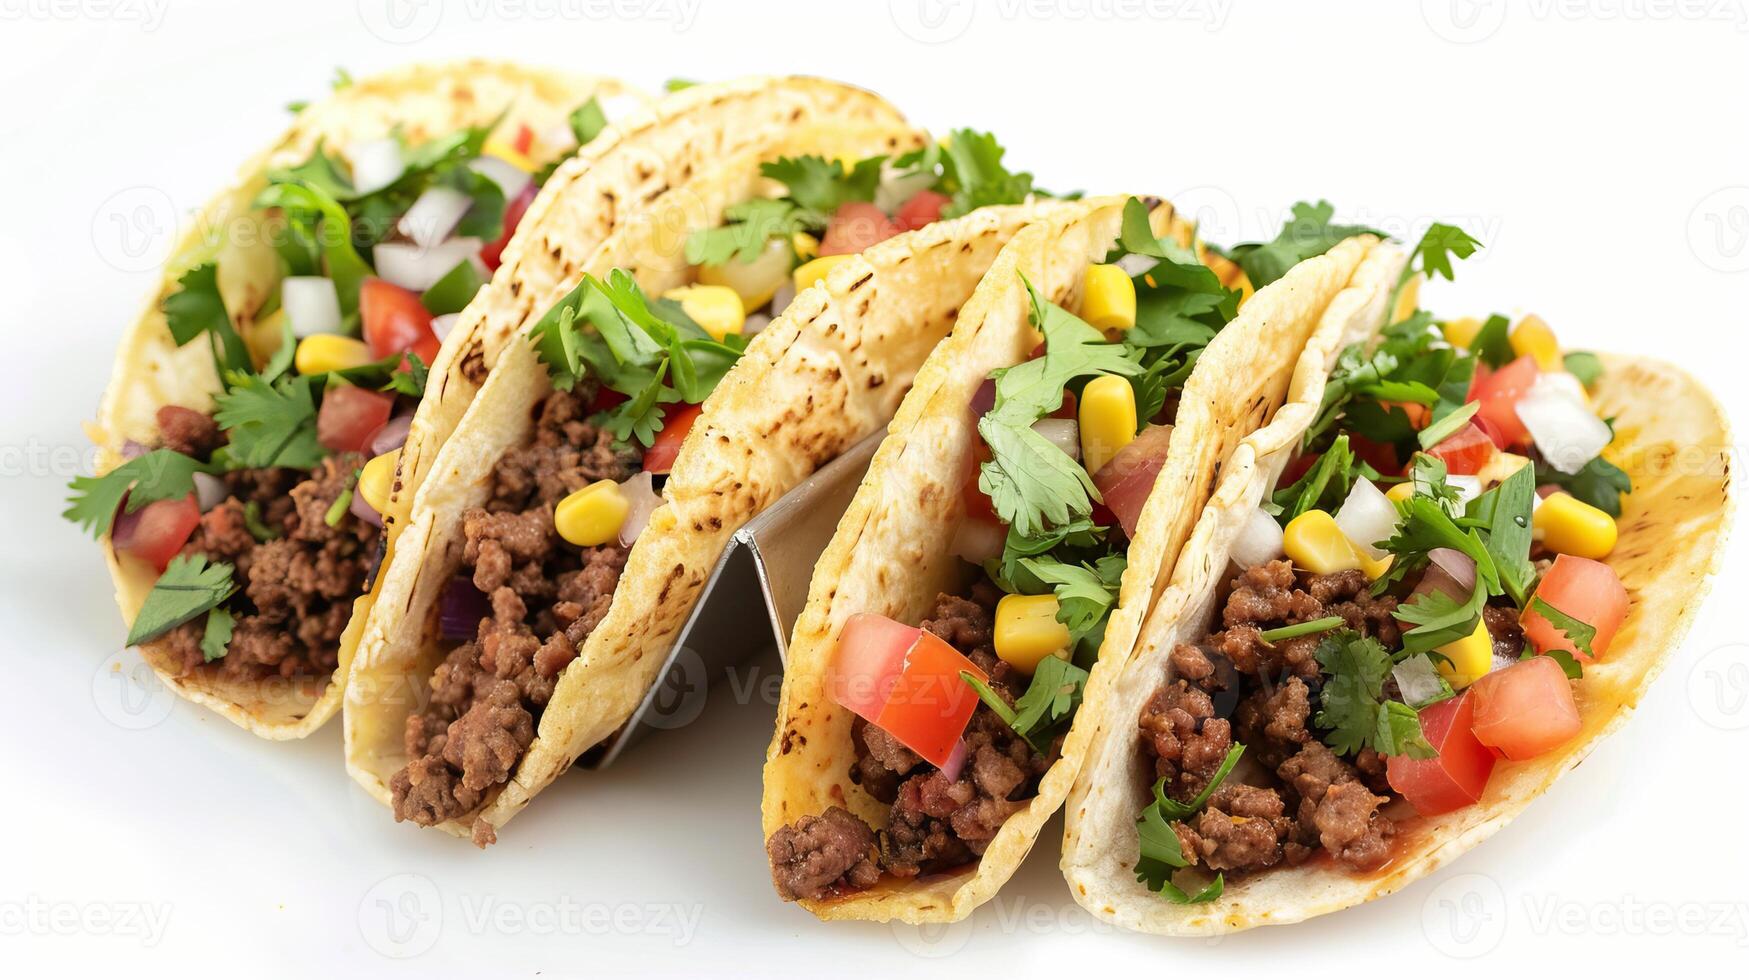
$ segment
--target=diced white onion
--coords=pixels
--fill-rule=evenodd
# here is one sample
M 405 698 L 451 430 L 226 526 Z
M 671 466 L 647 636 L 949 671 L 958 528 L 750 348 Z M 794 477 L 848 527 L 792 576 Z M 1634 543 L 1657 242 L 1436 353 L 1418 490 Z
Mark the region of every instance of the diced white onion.
M 1396 665 L 1391 671 L 1404 701 L 1411 706 L 1419 706 L 1440 698 L 1446 690 L 1430 657 L 1425 654 L 1417 654 Z
M 487 155 L 475 159 L 469 164 L 470 168 L 496 183 L 508 201 L 522 192 L 532 178 L 529 174 L 512 164 L 498 157 Z
M 909 172 L 888 164 L 883 164 L 881 178 L 875 192 L 873 204 L 890 215 L 918 192 L 932 187 L 936 179 L 935 175 L 927 170 Z
M 454 328 L 460 317 L 460 313 L 451 313 L 434 317 L 431 324 L 431 328 L 441 343 L 448 335 Z
M 620 484 L 620 488 L 630 504 L 630 509 L 619 531 L 619 543 L 624 547 L 630 547 L 646 527 L 652 514 L 663 502 L 662 497 L 654 491 L 652 474 L 648 471 L 641 471 Z
M 626 92 L 610 94 L 598 94 L 594 97 L 610 125 L 619 122 L 623 122 L 625 117 L 646 110 L 648 105 L 643 97 Z
M 429 248 L 442 242 L 454 230 L 473 203 L 469 196 L 454 188 L 435 186 L 425 190 L 398 222 L 399 230 L 421 248 Z
M 1241 568 L 1248 568 L 1264 564 L 1283 556 L 1283 530 L 1273 517 L 1259 508 L 1252 511 L 1233 544 L 1231 554 L 1232 561 Z
M 1002 554 L 1007 531 L 1002 525 L 979 519 L 965 518 L 959 522 L 950 545 L 951 552 L 969 563 L 979 565 Z
M 781 314 L 794 299 L 796 294 L 793 282 L 787 282 L 776 290 L 767 308 L 777 314 Z
M 1612 438 L 1609 428 L 1582 399 L 1553 374 L 1541 375 L 1515 406 L 1519 418 L 1531 435 L 1539 452 L 1547 463 L 1563 473 L 1576 473 L 1607 446 Z
M 393 184 L 404 173 L 405 167 L 399 142 L 391 137 L 353 144 L 349 149 L 347 157 L 351 167 L 353 188 L 360 194 L 368 194 Z
M 752 336 L 756 335 L 768 326 L 773 318 L 769 313 L 756 312 L 748 314 L 745 318 L 741 332 L 745 336 Z
M 295 276 L 284 279 L 281 284 L 281 303 L 294 336 L 301 339 L 319 334 L 340 332 L 342 319 L 337 291 L 333 281 L 325 277 Z
M 483 243 L 477 238 L 452 238 L 428 249 L 406 242 L 383 243 L 376 246 L 373 253 L 376 271 L 383 279 L 414 292 L 423 292 L 431 287 L 460 262 L 478 258 Z
M 1335 516 L 1338 527 L 1354 545 L 1374 560 L 1383 558 L 1386 553 L 1374 544 L 1386 540 L 1394 533 L 1399 517 L 1394 504 L 1369 479 L 1357 478 L 1349 494 Z
M 1446 482 L 1457 494 L 1459 508 L 1465 507 L 1471 501 L 1479 497 L 1483 490 L 1481 479 L 1475 475 L 1458 474 L 1447 476 Z
M 1127 274 L 1133 278 L 1152 268 L 1157 264 L 1157 260 L 1151 257 L 1134 253 L 1130 253 L 1119 258 L 1116 264 Z
M 1573 399 L 1582 403 L 1587 402 L 1589 397 L 1583 384 L 1577 377 L 1566 371 L 1554 371 L 1538 374 L 1538 381 L 1553 389 L 1564 393 Z
M 1044 418 L 1035 423 L 1032 428 L 1072 458 L 1080 461 L 1080 441 L 1077 422 L 1069 419 Z
M 192 475 L 200 511 L 205 513 L 217 507 L 225 501 L 230 494 L 223 479 L 215 475 L 201 472 Z

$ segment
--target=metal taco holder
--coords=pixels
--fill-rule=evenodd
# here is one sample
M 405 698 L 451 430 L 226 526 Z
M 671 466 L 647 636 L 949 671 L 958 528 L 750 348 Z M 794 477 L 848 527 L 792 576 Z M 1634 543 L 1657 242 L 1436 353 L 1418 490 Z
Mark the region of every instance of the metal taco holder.
M 622 730 L 579 760 L 578 766 L 597 769 L 611 765 L 627 749 L 652 732 L 676 727 L 692 719 L 676 717 L 674 702 L 704 691 L 712 681 L 774 646 L 783 659 L 791 632 L 805 605 L 814 566 L 831 539 L 887 429 L 883 426 L 796 486 L 735 533 L 707 581 L 699 601 L 671 647 L 659 678 Z

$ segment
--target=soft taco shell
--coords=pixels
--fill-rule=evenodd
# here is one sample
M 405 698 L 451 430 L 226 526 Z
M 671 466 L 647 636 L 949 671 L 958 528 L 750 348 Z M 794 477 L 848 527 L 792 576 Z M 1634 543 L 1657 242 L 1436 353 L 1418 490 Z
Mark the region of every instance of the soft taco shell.
M 107 472 L 124 461 L 123 448 L 129 440 L 149 446 L 159 440 L 155 411 L 168 404 L 209 411 L 219 385 L 208 345 L 198 342 L 179 348 L 169 333 L 161 305 L 185 271 L 217 255 L 223 260 L 227 233 L 260 226 L 250 208 L 270 169 L 302 163 L 320 143 L 336 146 L 383 137 L 396 128 L 411 144 L 438 137 L 468 126 L 487 124 L 504 112 L 506 125 L 526 124 L 537 135 L 565 127 L 568 113 L 593 95 L 604 99 L 631 95 L 631 91 L 613 80 L 486 61 L 412 67 L 358 81 L 304 110 L 273 146 L 242 166 L 234 183 L 189 219 L 158 286 L 118 350 L 111 380 L 90 433 L 99 450 L 98 473 Z M 266 738 L 302 738 L 326 722 L 340 706 L 339 685 L 329 679 L 234 681 L 201 675 L 179 676 L 180 663 L 160 641 L 142 646 L 144 659 L 173 691 Z M 123 616 L 131 623 L 157 578 L 156 570 L 118 554 L 104 541 Z M 229 262 L 220 261 L 220 284 L 228 302 L 239 295 L 251 311 L 265 298 L 261 285 L 227 277 Z M 343 679 L 361 618 L 355 613 L 335 676 Z M 249 319 L 238 316 L 238 329 L 247 335 Z
M 442 823 L 445 830 L 486 840 L 583 753 L 623 726 L 657 678 L 665 656 L 729 539 L 741 525 L 825 463 L 889 420 L 928 353 L 945 334 L 999 249 L 1021 228 L 1076 205 L 1046 203 L 988 209 L 891 239 L 836 268 L 828 278 L 803 292 L 756 339 L 703 405 L 663 491 L 664 500 L 632 549 L 608 614 L 563 673 L 532 742 L 512 776 L 474 819 Z M 390 778 L 406 764 L 402 734 L 407 716 L 446 649 L 437 636 L 437 601 L 462 560 L 461 514 L 484 501 L 497 457 L 527 437 L 531 408 L 549 389 L 544 370 L 517 326 L 471 408 L 436 460 L 433 478 L 418 492 L 398 562 L 386 578 L 353 673 L 346 714 L 347 761 L 354 778 L 387 804 Z M 758 163 L 781 154 L 868 155 L 906 149 L 920 138 L 909 130 L 809 126 L 786 131 L 781 140 L 718 163 L 679 193 L 694 228 L 720 223 L 723 208 L 759 190 Z M 675 236 L 670 220 L 629 221 L 585 268 L 554 279 L 552 299 L 517 308 L 532 323 L 581 271 L 599 275 L 625 267 L 653 294 L 683 283 L 688 271 L 648 244 L 653 235 Z
M 1684 635 L 1708 588 L 1729 525 L 1729 434 L 1724 414 L 1707 391 L 1674 366 L 1611 355 L 1593 396 L 1600 415 L 1616 417 L 1617 438 L 1606 454 L 1631 474 L 1635 490 L 1623 500 L 1619 543 L 1609 559 L 1630 594 L 1630 609 L 1605 662 L 1587 668 L 1576 690 L 1583 723 L 1581 733 L 1561 749 L 1529 762 L 1498 764 L 1481 802 L 1456 812 L 1401 823 L 1395 859 L 1372 876 L 1347 872 L 1321 860 L 1228 882 L 1221 898 L 1202 905 L 1176 906 L 1146 890 L 1132 871 L 1139 855 L 1135 820 L 1151 798 L 1149 775 L 1141 769 L 1135 717 L 1166 675 L 1166 656 L 1177 642 L 1197 642 L 1214 618 L 1216 590 L 1229 573 L 1227 556 L 1236 533 L 1276 480 L 1316 411 L 1332 361 L 1345 343 L 1368 336 L 1346 336 L 1334 321 L 1306 353 L 1290 405 L 1241 447 L 1215 495 L 1204 510 L 1177 571 L 1101 719 L 1087 766 L 1071 795 L 1061 864 L 1076 901 L 1100 918 L 1129 929 L 1166 935 L 1217 935 L 1262 925 L 1294 923 L 1386 895 L 1420 879 L 1489 837 L 1586 756 L 1597 741 L 1624 722 Z M 1354 288 L 1386 293 L 1395 271 L 1379 268 L 1368 287 L 1366 268 Z
M 831 701 L 825 686 L 837 636 L 850 615 L 867 612 L 916 623 L 939 593 L 964 587 L 965 564 L 951 552 L 955 526 L 962 515 L 961 488 L 977 436 L 967 405 L 989 372 L 1023 361 L 1038 342 L 1020 272 L 1049 300 L 1074 308 L 1088 264 L 1102 261 L 1117 236 L 1124 198 L 1090 200 L 1085 211 L 1030 228 L 1015 238 L 986 276 L 949 337 L 926 363 L 815 572 L 808 601 L 790 645 L 776 728 L 764 770 L 763 834 L 834 805 L 844 806 L 876 828 L 885 826 L 885 807 L 851 782 L 851 714 Z M 802 905 L 821 918 L 942 922 L 960 920 L 993 895 L 1023 860 L 1045 821 L 1063 801 L 1080 766 L 1093 720 L 1102 717 L 1107 683 L 1132 647 L 1144 614 L 1163 585 L 1226 456 L 1282 401 L 1296 359 L 1321 314 L 1372 244 L 1370 239 L 1344 243 L 1254 295 L 1205 351 L 1181 396 L 1167 460 L 1143 510 L 1114 610 L 1075 725 L 1029 806 L 1010 817 L 976 864 L 957 873 L 907 880 L 885 877 L 872 888 Z M 1152 214 L 1156 231 L 1188 244 L 1192 229 L 1165 205 Z M 1228 267 L 1229 286 L 1238 281 L 1238 269 Z

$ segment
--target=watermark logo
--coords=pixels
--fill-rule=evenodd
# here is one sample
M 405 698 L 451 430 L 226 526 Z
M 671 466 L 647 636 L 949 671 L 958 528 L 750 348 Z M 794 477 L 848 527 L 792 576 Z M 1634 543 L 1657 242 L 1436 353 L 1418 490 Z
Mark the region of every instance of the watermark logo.
M 1732 186 L 1716 190 L 1699 201 L 1690 213 L 1687 223 L 1687 238 L 1691 252 L 1706 266 L 1720 272 L 1733 273 L 1749 271 L 1749 186 Z
M 170 921 L 172 906 L 164 902 L 98 901 L 90 902 L 51 900 L 32 895 L 22 900 L 0 901 L 0 937 L 27 936 L 70 938 L 75 937 L 111 937 L 137 940 L 144 948 L 156 947 L 162 940 Z
M 643 723 L 660 730 L 677 730 L 692 724 L 700 717 L 708 701 L 710 677 L 703 659 L 693 648 L 685 647 L 676 652 L 667 670 L 650 692 L 648 710 L 642 717 Z
M 1688 675 L 1688 694 L 1694 710 L 1705 723 L 1719 729 L 1731 731 L 1749 728 L 1749 644 L 1737 643 L 1716 647 L 1698 661 Z
M 1749 10 L 1741 0 L 1532 0 L 1511 7 L 1506 0 L 1421 0 L 1422 19 L 1436 35 L 1453 44 L 1472 44 L 1486 40 L 1499 32 L 1508 19 L 1508 10 L 1514 20 L 1579 22 L 1583 21 L 1643 23 L 1680 21 L 1691 22 L 1731 22 L 1739 32 L 1749 28 Z
M 1421 0 L 1421 16 L 1437 36 L 1449 42 L 1463 44 L 1477 43 L 1494 35 L 1505 22 L 1507 11 L 1507 0 Z
M 100 258 L 116 270 L 127 273 L 147 272 L 162 267 L 172 249 L 178 221 L 177 211 L 168 193 L 157 187 L 135 186 L 116 192 L 102 202 L 92 216 L 90 228 L 91 239 Z
M 941 959 L 953 956 L 963 950 L 969 943 L 975 930 L 972 919 L 968 917 L 956 922 L 913 925 L 895 921 L 891 925 L 892 934 L 900 947 L 915 956 L 927 959 Z
M 441 24 L 443 13 L 442 0 L 358 0 L 357 8 L 359 17 L 368 32 L 385 42 L 403 45 L 417 43 L 431 36 Z
M 976 12 L 973 0 L 889 0 L 890 16 L 898 30 L 908 38 L 926 44 L 941 44 L 955 40 L 964 35 L 971 25 Z
M 429 951 L 437 942 L 443 930 L 442 897 L 434 881 L 422 874 L 402 873 L 382 879 L 368 890 L 359 904 L 357 916 L 361 935 L 367 945 L 381 955 L 394 959 L 410 959 Z
M 91 698 L 99 714 L 112 725 L 128 731 L 139 731 L 153 728 L 169 718 L 175 708 L 178 698 L 162 681 L 151 667 L 134 655 L 122 650 L 99 663 L 91 678 Z
M 1424 902 L 1422 913 L 1423 934 L 1432 946 L 1447 956 L 1459 959 L 1471 959 L 1486 955 L 1499 945 L 1507 927 L 1506 897 L 1498 882 L 1488 876 L 1477 874 L 1461 874 L 1448 878 L 1433 889 Z

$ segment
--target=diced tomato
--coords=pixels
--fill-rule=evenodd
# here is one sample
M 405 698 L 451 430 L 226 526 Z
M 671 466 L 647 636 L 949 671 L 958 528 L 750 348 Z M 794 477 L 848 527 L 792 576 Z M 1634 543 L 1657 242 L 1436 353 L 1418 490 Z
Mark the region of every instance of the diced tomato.
M 1571 684 L 1559 664 L 1550 657 L 1536 656 L 1484 675 L 1472 685 L 1469 694 L 1474 704 L 1472 730 L 1482 744 L 1498 749 L 1508 760 L 1521 761 L 1536 757 L 1570 740 L 1582 727 Z
M 588 411 L 592 414 L 608 410 L 629 400 L 630 396 L 603 385 L 598 387 L 596 393 L 590 403 Z
M 115 522 L 112 532 L 112 544 L 117 551 L 129 554 L 163 571 L 186 544 L 200 523 L 201 514 L 196 496 L 192 494 L 184 498 L 156 501 L 147 504 L 134 513 L 127 513 L 125 503 Z
M 1448 473 L 1455 475 L 1473 475 L 1481 471 L 1499 450 L 1492 439 L 1474 424 L 1466 423 L 1463 427 L 1426 451 L 1431 455 L 1442 460 L 1446 465 Z
M 1172 429 L 1171 425 L 1151 425 L 1144 429 L 1095 474 L 1093 480 L 1105 504 L 1123 527 L 1127 535 L 1134 536 L 1144 506 L 1167 457 Z
M 495 271 L 501 263 L 503 251 L 512 238 L 518 225 L 538 193 L 539 188 L 531 181 L 517 196 L 506 203 L 503 221 L 503 230 L 498 239 L 484 246 L 480 254 L 483 262 L 490 271 Z
M 938 768 L 947 764 L 980 699 L 959 675 L 964 671 L 984 682 L 988 675 L 956 649 L 932 633 L 873 614 L 858 614 L 847 620 L 832 662 L 828 691 L 836 702 L 877 726 Z
M 375 358 L 381 359 L 398 354 L 415 353 L 428 366 L 434 362 L 441 343 L 431 328 L 432 316 L 416 293 L 381 279 L 370 277 L 363 281 L 360 289 L 359 310 L 362 322 L 364 338 Z
M 1290 486 L 1302 478 L 1308 473 L 1321 457 L 1322 453 L 1300 453 L 1290 459 L 1278 481 L 1278 487 L 1285 487 Z
M 1498 426 L 1479 413 L 1471 419 L 1471 423 L 1492 441 L 1497 449 L 1504 451 L 1508 449 L 1509 445 L 1505 436 Z
M 920 190 L 898 208 L 893 219 L 899 227 L 907 231 L 920 229 L 939 220 L 943 210 L 950 202 L 950 198 L 937 192 L 929 190 Z
M 1424 428 L 1431 419 L 1430 409 L 1425 405 L 1415 402 L 1384 401 L 1380 403 L 1387 411 L 1391 409 L 1400 409 L 1407 416 L 1411 426 L 1418 430 Z
M 1487 420 L 1506 441 L 1507 446 L 1520 446 L 1528 444 L 1529 433 L 1517 416 L 1516 403 L 1533 385 L 1539 373 L 1535 361 L 1530 355 L 1523 355 L 1498 370 L 1485 373 L 1479 372 L 1472 383 L 1471 400 L 1481 403 L 1476 417 Z
M 683 442 L 701 413 L 701 405 L 669 406 L 665 411 L 665 419 L 663 427 L 657 434 L 653 444 L 644 454 L 643 468 L 653 474 L 659 475 L 669 473 L 677 457 Z
M 839 206 L 829 222 L 818 250 L 820 256 L 858 253 L 903 231 L 878 207 L 868 202 L 847 202 Z
M 1374 468 L 1379 474 L 1390 474 L 1398 471 L 1402 465 L 1399 461 L 1395 447 L 1388 444 L 1378 443 L 1354 433 L 1349 433 L 1350 447 L 1355 456 Z M 1310 466 L 1309 462 L 1294 479 L 1299 479 Z M 1291 484 L 1293 480 L 1287 480 L 1286 484 Z
M 1431 816 L 1448 812 L 1476 803 L 1482 796 L 1496 761 L 1494 756 L 1476 737 L 1471 728 L 1474 712 L 1472 691 L 1467 690 L 1461 694 L 1423 709 L 1418 713 L 1423 734 L 1438 754 L 1431 759 L 1417 759 L 1406 756 L 1390 756 L 1387 760 L 1387 778 L 1390 786 L 1407 800 L 1420 815 Z
M 978 485 L 982 462 L 990 460 L 991 454 L 987 446 L 980 439 L 967 466 L 967 473 L 962 492 L 966 519 L 1001 525 L 1001 520 L 994 508 L 990 497 L 981 490 Z
M 368 447 L 372 437 L 390 418 L 394 403 L 394 395 L 369 390 L 353 385 L 344 385 L 328 391 L 323 397 L 317 420 L 318 442 L 335 453 L 362 452 Z
M 1063 399 L 1059 408 L 1051 413 L 1050 418 L 1073 420 L 1078 419 L 1078 400 L 1074 392 L 1065 390 L 1063 394 Z
M 1602 562 L 1561 553 L 1537 586 L 1535 596 L 1564 614 L 1593 627 L 1596 632 L 1591 644 L 1595 659 L 1581 652 L 1571 640 L 1530 605 L 1520 616 L 1526 639 L 1540 654 L 1562 649 L 1584 662 L 1603 658 L 1627 614 L 1628 595 L 1614 569 Z
M 970 404 L 971 414 L 974 424 L 992 409 L 994 405 L 996 392 L 996 383 L 994 379 L 985 378 L 975 392 Z
M 527 154 L 532 146 L 534 135 L 528 124 L 519 124 L 518 130 L 512 144 L 518 153 Z

